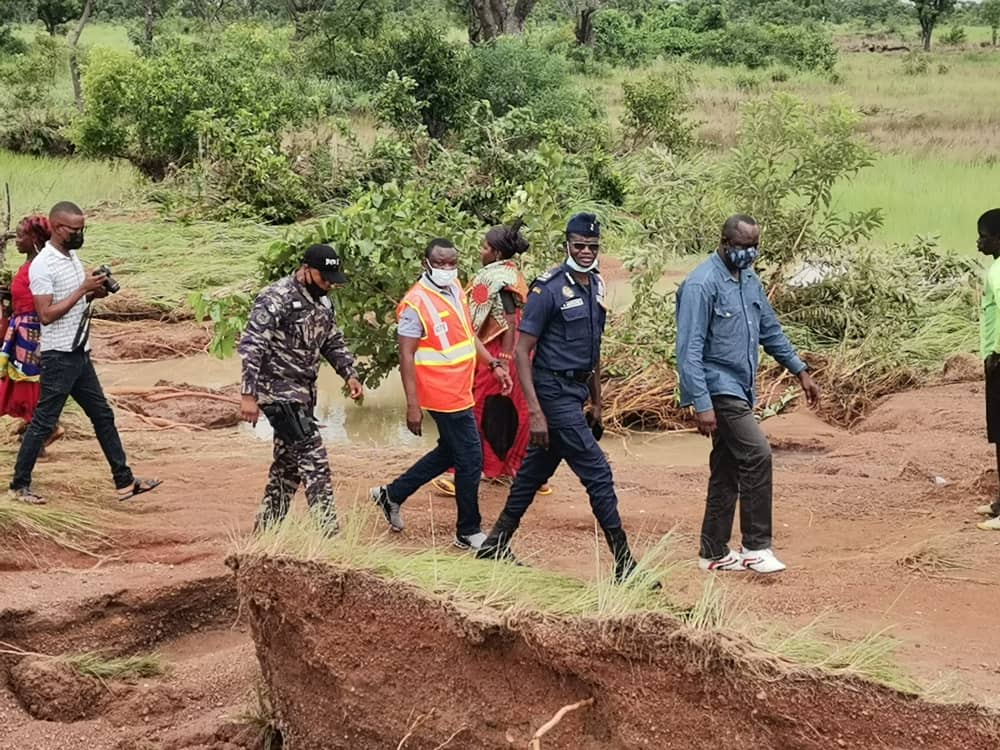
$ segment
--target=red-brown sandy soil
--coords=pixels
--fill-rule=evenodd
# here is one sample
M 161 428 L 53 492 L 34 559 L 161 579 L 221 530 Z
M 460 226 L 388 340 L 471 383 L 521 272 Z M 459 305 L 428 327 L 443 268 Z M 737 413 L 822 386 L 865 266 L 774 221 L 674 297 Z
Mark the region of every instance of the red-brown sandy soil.
M 36 488 L 50 497 L 52 507 L 77 510 L 97 519 L 111 539 L 87 554 L 64 552 L 31 538 L 0 538 L 0 640 L 22 650 L 50 654 L 101 649 L 124 654 L 160 650 L 175 667 L 167 676 L 109 688 L 122 697 L 101 704 L 94 717 L 74 722 L 41 721 L 8 686 L 18 656 L 0 656 L 0 750 L 58 750 L 62 748 L 224 748 L 253 746 L 231 719 L 245 710 L 258 674 L 246 616 L 239 617 L 232 575 L 224 566 L 231 536 L 249 532 L 267 472 L 270 448 L 241 430 L 153 430 L 122 413 L 123 436 L 137 474 L 165 479 L 163 487 L 130 503 L 117 504 L 94 438 L 61 440 L 36 470 Z M 776 578 L 720 577 L 720 582 L 747 605 L 748 616 L 797 627 L 821 618 L 820 631 L 831 637 L 853 638 L 887 627 L 904 643 L 898 658 L 914 676 L 926 682 L 944 678 L 962 697 L 996 707 L 1000 690 L 1000 655 L 996 648 L 997 571 L 1000 567 L 1000 533 L 977 531 L 972 508 L 996 494 L 993 452 L 984 437 L 981 383 L 961 382 L 897 395 L 887 400 L 852 434 L 829 427 L 801 411 L 764 422 L 775 444 L 775 547 L 790 569 Z M 619 450 L 612 453 L 623 517 L 638 551 L 671 529 L 678 536 L 677 556 L 693 560 L 707 479 L 706 450 L 689 435 L 681 441 L 660 438 L 633 456 Z M 515 550 L 537 565 L 585 577 L 594 575 L 593 523 L 584 491 L 565 467 L 554 478 L 555 495 L 537 499 L 515 541 Z M 417 449 L 334 446 L 330 450 L 342 513 L 372 485 L 393 478 L 420 454 Z M 432 536 L 442 545 L 453 527 L 453 503 L 424 489 L 406 504 L 407 530 L 398 543 L 415 547 L 430 545 Z M 959 565 L 920 572 L 900 563 L 922 547 Z M 693 566 L 671 582 L 671 597 L 694 599 L 705 578 Z M 482 509 L 487 522 L 495 518 L 503 502 L 503 488 L 483 484 Z M 523 700 L 509 707 L 527 726 L 550 709 Z M 703 699 L 705 717 L 712 712 L 708 696 L 740 687 L 728 671 Z M 912 747 L 919 746 L 917 727 L 925 743 L 933 742 L 932 728 L 915 722 Z M 797 747 L 753 735 L 760 748 Z M 769 699 L 760 709 L 773 717 L 784 711 Z M 596 714 L 607 718 L 614 704 L 604 702 Z M 731 701 L 730 716 L 742 716 L 744 708 Z M 152 705 L 141 703 L 143 690 L 153 692 Z M 171 363 L 163 362 L 163 379 L 171 380 Z M 568 725 L 592 721 L 582 714 Z M 824 710 L 835 715 L 836 700 Z
M 946 707 L 923 703 L 859 681 L 789 673 L 740 654 L 743 644 L 711 633 L 683 630 L 673 618 L 650 614 L 609 621 L 519 615 L 513 622 L 479 609 L 465 612 L 403 584 L 358 571 L 341 571 L 319 564 L 243 557 L 232 560 L 257 645 L 257 652 L 290 745 L 303 750 L 381 750 L 406 738 L 406 747 L 425 750 L 450 746 L 473 750 L 527 747 L 533 732 L 564 706 L 592 697 L 595 704 L 573 715 L 543 740 L 546 750 L 704 749 L 725 746 L 818 750 L 833 747 L 905 749 L 914 748 L 992 750 L 998 741 L 986 713 L 969 707 Z

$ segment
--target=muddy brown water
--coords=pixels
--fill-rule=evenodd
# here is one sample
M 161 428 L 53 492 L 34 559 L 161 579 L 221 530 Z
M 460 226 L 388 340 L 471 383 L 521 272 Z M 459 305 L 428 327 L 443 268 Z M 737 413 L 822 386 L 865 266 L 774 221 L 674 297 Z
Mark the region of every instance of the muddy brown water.
M 375 389 L 367 392 L 363 404 L 357 405 L 343 395 L 341 378 L 330 367 L 322 367 L 319 379 L 319 401 L 317 411 L 325 441 L 331 445 L 355 445 L 363 447 L 394 447 L 417 448 L 437 440 L 437 432 L 433 420 L 425 417 L 422 437 L 411 435 L 405 424 L 405 398 L 398 374 L 393 372 Z M 183 359 L 135 363 L 107 363 L 100 365 L 101 378 L 106 387 L 150 387 L 163 379 L 219 389 L 240 381 L 239 358 L 221 360 L 206 354 Z M 676 433 L 632 432 L 622 436 L 606 436 L 601 445 L 613 461 L 640 461 L 647 465 L 669 467 L 706 466 L 711 443 L 694 433 Z M 262 440 L 271 440 L 271 429 L 266 419 L 261 419 L 255 428 L 245 425 L 241 428 Z

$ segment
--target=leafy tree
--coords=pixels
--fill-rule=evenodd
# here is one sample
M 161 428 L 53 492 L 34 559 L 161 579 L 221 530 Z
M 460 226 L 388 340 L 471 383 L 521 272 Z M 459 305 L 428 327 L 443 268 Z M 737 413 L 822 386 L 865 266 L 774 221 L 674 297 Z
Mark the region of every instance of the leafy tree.
M 36 8 L 37 19 L 41 20 L 49 34 L 54 36 L 66 23 L 79 17 L 84 5 L 78 0 L 38 0 Z
M 296 63 L 281 35 L 253 26 L 232 27 L 210 41 L 194 41 L 165 37 L 155 40 L 151 54 L 144 56 L 102 49 L 93 51 L 84 73 L 87 107 L 73 128 L 77 145 L 83 152 L 96 156 L 126 158 L 152 178 L 163 178 L 169 167 L 187 165 L 196 159 L 203 112 L 210 112 L 213 119 L 232 120 L 238 113 L 253 117 L 257 126 L 270 133 L 280 132 L 285 126 L 301 121 L 308 113 L 320 111 L 321 104 L 308 78 L 296 72 Z
M 998 30 L 1000 30 L 1000 0 L 984 0 L 980 7 L 980 11 L 982 18 L 987 25 L 989 25 L 992 31 L 992 45 L 996 48 L 998 40 Z
M 410 78 L 416 85 L 411 92 L 418 102 L 422 102 L 421 117 L 431 137 L 439 140 L 462 122 L 470 101 L 468 83 L 468 59 L 466 53 L 447 41 L 441 30 L 426 22 L 420 22 L 410 27 L 384 35 L 368 50 L 369 72 L 369 87 L 374 89 L 382 85 L 390 71 L 395 71 L 400 78 Z
M 691 71 L 683 67 L 670 72 L 652 75 L 641 81 L 631 81 L 623 84 L 624 101 L 626 113 L 623 119 L 627 139 L 633 149 L 655 142 L 679 154 L 685 154 L 694 142 L 695 123 L 686 117 L 694 107 L 690 95 L 694 83 Z
M 921 33 L 924 51 L 930 51 L 933 32 L 939 21 L 953 10 L 956 4 L 956 0 L 913 0 L 913 4 L 921 29 Z

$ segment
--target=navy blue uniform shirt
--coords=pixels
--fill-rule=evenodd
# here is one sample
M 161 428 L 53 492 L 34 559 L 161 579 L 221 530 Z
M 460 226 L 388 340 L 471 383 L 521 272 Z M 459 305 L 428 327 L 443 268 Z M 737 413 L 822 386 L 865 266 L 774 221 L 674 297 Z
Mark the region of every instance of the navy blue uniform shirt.
M 600 356 L 601 340 L 606 321 L 604 282 L 596 272 L 591 272 L 589 286 L 578 283 L 569 267 L 564 264 L 541 275 L 532 283 L 522 315 L 518 331 L 538 338 L 533 361 L 535 370 L 589 372 L 595 368 Z

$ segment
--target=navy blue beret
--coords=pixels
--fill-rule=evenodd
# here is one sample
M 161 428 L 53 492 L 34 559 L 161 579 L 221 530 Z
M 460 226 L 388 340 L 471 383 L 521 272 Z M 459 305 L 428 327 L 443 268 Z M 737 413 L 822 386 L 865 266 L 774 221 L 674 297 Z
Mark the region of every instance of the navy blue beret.
M 585 237 L 600 237 L 600 224 L 596 215 L 589 213 L 578 213 L 571 217 L 567 225 L 566 230 L 566 234 L 576 234 Z

